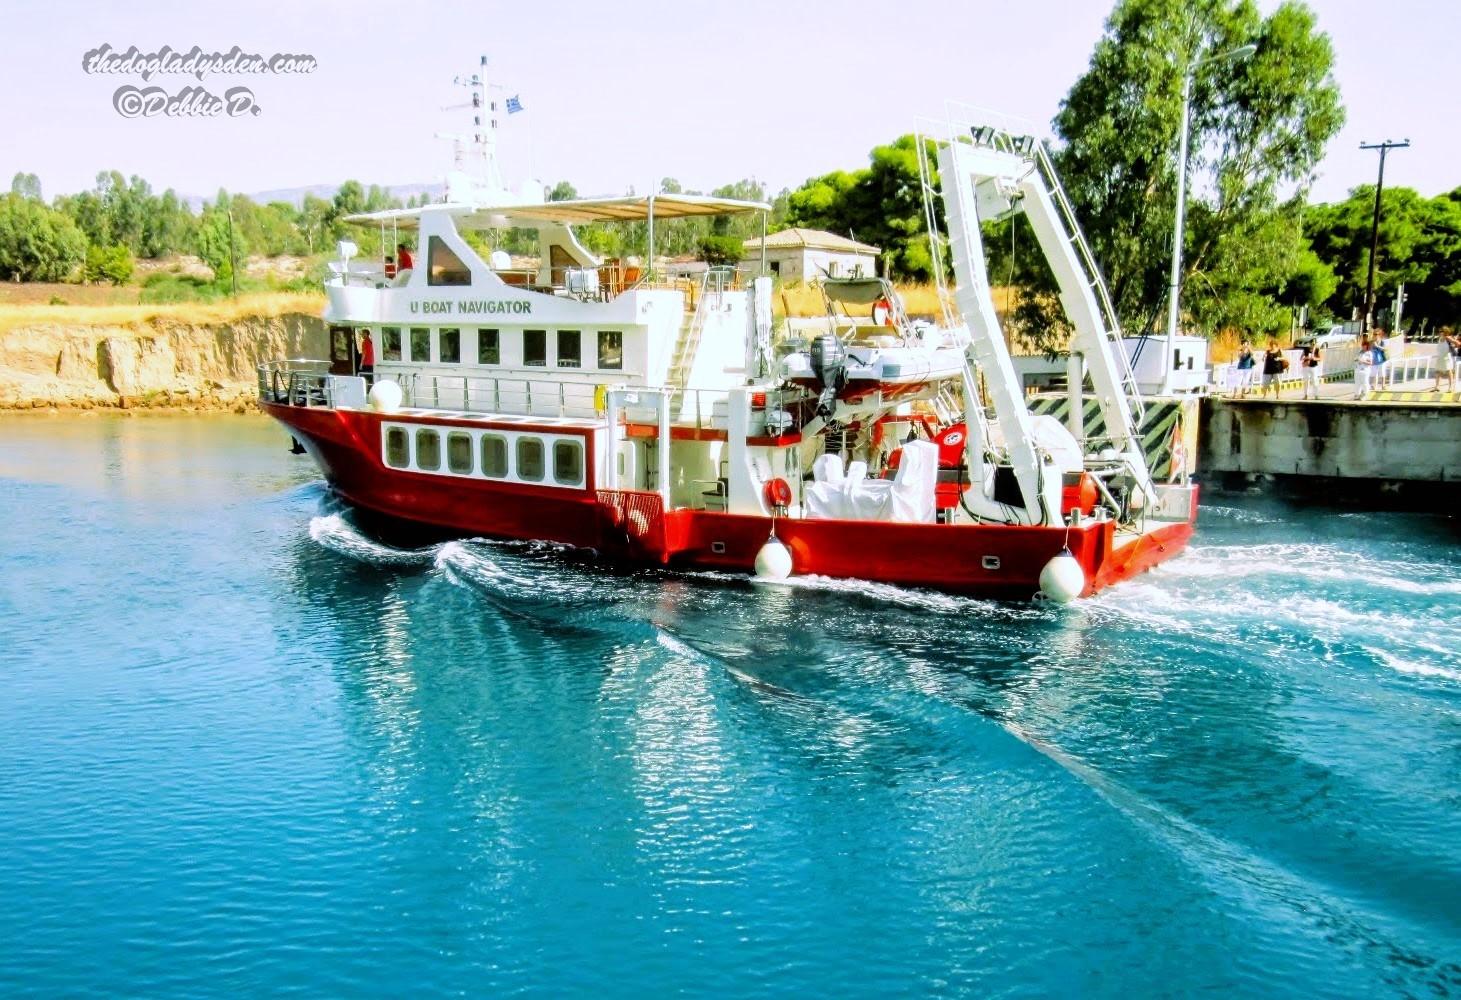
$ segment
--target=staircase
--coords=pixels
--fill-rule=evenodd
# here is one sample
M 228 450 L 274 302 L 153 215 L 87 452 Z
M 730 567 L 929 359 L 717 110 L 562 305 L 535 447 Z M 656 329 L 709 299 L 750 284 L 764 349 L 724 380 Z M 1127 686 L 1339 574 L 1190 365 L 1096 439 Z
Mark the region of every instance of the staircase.
M 965 416 L 965 408 L 962 395 L 958 388 L 950 382 L 944 382 L 939 388 L 935 396 L 928 401 L 942 428 L 963 420 Z
M 1057 208 L 1067 238 L 1075 250 L 1083 272 L 1082 277 L 1093 293 L 1100 310 L 1107 343 L 1117 365 L 1123 391 L 1127 398 L 1134 421 L 1138 426 L 1145 413 L 1145 406 L 1123 340 L 1119 322 L 1103 276 L 1085 238 L 1067 194 L 1054 168 L 1043 141 L 1035 144 L 1037 166 Z
M 673 352 L 667 381 L 669 386 L 681 389 L 687 388 L 686 384 L 698 350 L 708 314 L 722 305 L 728 277 L 723 271 L 708 270 L 701 280 L 696 306 L 690 320 L 683 324 Z

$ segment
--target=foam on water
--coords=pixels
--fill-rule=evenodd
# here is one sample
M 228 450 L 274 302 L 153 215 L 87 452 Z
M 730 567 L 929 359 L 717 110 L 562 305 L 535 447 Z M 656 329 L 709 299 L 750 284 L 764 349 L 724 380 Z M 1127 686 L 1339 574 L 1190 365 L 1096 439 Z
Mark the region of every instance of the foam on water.
M 1380 568 L 1333 544 L 1301 543 L 1265 543 L 1222 546 L 1194 545 L 1183 556 L 1161 566 L 1168 576 L 1196 576 L 1219 577 L 1229 581 L 1257 578 L 1268 579 L 1295 577 L 1308 581 L 1323 580 L 1358 586 L 1391 590 L 1399 593 L 1432 596 L 1461 595 L 1461 579 L 1457 579 L 1454 567 L 1435 563 L 1388 561 Z
M 438 547 L 409 550 L 398 549 L 370 539 L 347 521 L 341 514 L 333 513 L 314 517 L 310 521 L 308 531 L 311 539 L 331 551 L 357 561 L 378 566 L 423 566 L 431 563 Z

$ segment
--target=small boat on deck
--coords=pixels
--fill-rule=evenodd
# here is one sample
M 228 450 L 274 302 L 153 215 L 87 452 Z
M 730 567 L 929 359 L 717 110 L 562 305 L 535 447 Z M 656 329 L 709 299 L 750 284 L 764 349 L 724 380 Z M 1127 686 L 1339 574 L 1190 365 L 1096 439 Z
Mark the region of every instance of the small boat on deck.
M 809 344 L 778 340 L 766 265 L 733 272 L 712 267 L 693 283 L 658 273 L 653 243 L 656 223 L 666 219 L 760 214 L 765 229 L 766 204 L 674 194 L 545 203 L 481 185 L 443 203 L 352 217 L 414 240 L 416 266 L 387 276 L 383 263 L 352 261 L 348 244 L 326 286 L 334 356 L 320 363 L 276 362 L 259 368 L 260 403 L 310 454 L 339 495 L 377 515 L 468 535 L 561 542 L 643 565 L 715 568 L 779 580 L 795 573 L 857 578 L 1001 598 L 1070 600 L 1098 592 L 1178 554 L 1194 530 L 1198 488 L 1190 482 L 1154 483 L 1135 428 L 1141 405 L 1101 280 L 1042 145 L 986 128 L 951 127 L 949 135 L 933 141 L 942 191 L 926 178 L 927 197 L 942 197 L 955 278 L 941 325 L 910 323 L 881 279 L 826 284 L 835 306 L 866 308 L 868 322 L 834 322 Z M 979 223 L 1015 211 L 1027 212 L 1061 290 L 1087 376 L 1070 387 L 1078 415 L 1087 383 L 1108 428 L 1101 440 L 1029 411 L 990 296 Z M 602 260 L 584 246 L 571 227 L 587 222 L 639 225 L 649 240 L 642 269 Z M 500 254 L 479 255 L 473 246 L 509 227 L 537 232 L 540 264 L 525 276 Z M 356 345 L 367 331 L 379 346 L 373 373 L 360 373 Z
M 966 326 L 944 328 L 927 321 L 911 321 L 907 315 L 900 297 L 887 278 L 826 278 L 817 283 L 827 305 L 826 329 L 815 336 L 806 348 L 792 351 L 783 358 L 783 377 L 789 384 L 829 391 L 828 397 L 851 403 L 875 394 L 884 400 L 913 399 L 943 381 L 959 379 L 964 365 L 964 351 L 969 339 Z M 842 358 L 841 375 L 836 385 L 824 386 L 822 372 L 829 359 Z

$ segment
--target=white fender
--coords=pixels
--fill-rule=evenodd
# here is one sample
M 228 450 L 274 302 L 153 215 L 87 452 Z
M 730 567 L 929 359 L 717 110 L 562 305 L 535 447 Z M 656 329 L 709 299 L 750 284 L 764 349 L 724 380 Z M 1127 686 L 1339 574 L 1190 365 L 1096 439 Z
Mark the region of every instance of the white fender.
M 755 560 L 755 572 L 758 579 L 783 580 L 790 576 L 793 568 L 791 551 L 773 534 L 758 551 Z
M 397 382 L 389 380 L 375 382 L 368 395 L 368 400 L 372 408 L 379 412 L 386 413 L 393 413 L 399 410 L 402 400 L 402 390 Z
M 1083 568 L 1068 549 L 1063 549 L 1060 553 L 1050 559 L 1042 569 L 1039 577 L 1040 593 L 1046 598 L 1062 604 L 1076 600 L 1084 590 L 1086 581 Z

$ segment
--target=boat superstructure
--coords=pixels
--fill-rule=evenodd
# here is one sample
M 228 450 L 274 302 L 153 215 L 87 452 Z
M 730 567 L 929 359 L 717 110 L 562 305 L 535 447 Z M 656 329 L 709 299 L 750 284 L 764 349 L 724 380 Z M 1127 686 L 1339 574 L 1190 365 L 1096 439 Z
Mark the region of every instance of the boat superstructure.
M 262 405 L 287 426 L 345 498 L 376 513 L 468 534 L 558 541 L 646 563 L 863 578 L 1015 598 L 1088 594 L 1167 558 L 1186 544 L 1196 515 L 1196 486 L 1153 483 L 1133 428 L 1134 388 L 1099 276 L 1040 144 L 993 130 L 962 130 L 927 147 L 938 166 L 947 234 L 935 241 L 951 255 L 956 280 L 943 323 L 911 323 L 891 286 L 879 280 L 827 284 L 840 316 L 808 338 L 775 338 L 771 279 L 763 268 L 709 268 L 692 281 L 666 279 L 655 266 L 653 230 L 657 220 L 767 212 L 765 204 L 680 195 L 528 203 L 448 203 L 357 218 L 414 240 L 413 268 L 397 271 L 343 256 L 326 288 L 334 354 L 329 365 L 282 362 L 260 368 Z M 1027 409 L 991 298 L 979 232 L 979 221 L 1017 210 L 1027 212 L 1055 273 L 1074 329 L 1075 396 L 1088 380 L 1113 433 L 1101 442 Z M 646 263 L 604 260 L 585 249 L 572 227 L 588 222 L 643 225 L 650 236 Z M 510 228 L 538 231 L 538 262 L 524 270 L 465 234 Z M 357 372 L 356 346 L 369 330 L 377 347 L 371 382 Z

